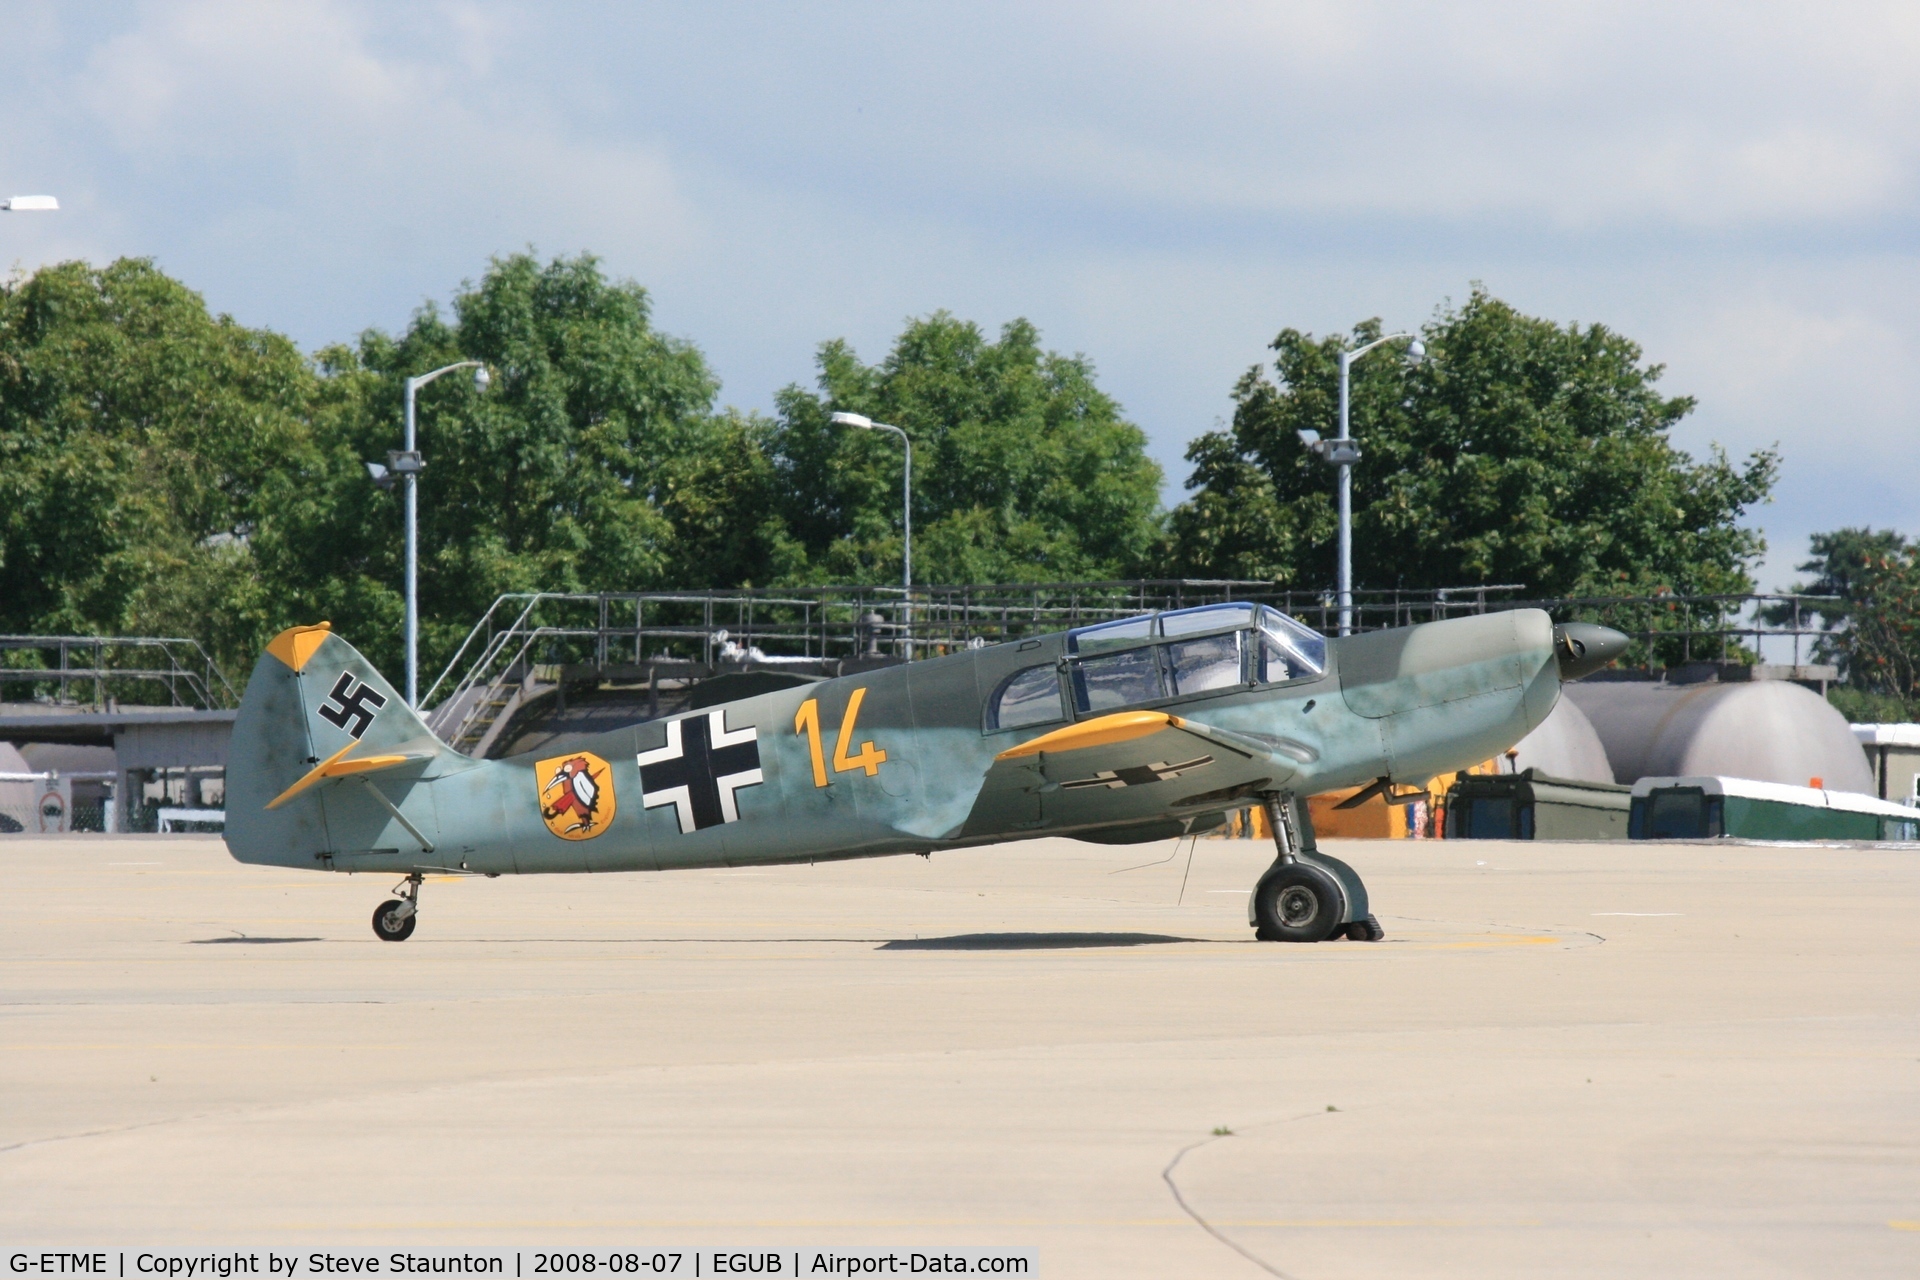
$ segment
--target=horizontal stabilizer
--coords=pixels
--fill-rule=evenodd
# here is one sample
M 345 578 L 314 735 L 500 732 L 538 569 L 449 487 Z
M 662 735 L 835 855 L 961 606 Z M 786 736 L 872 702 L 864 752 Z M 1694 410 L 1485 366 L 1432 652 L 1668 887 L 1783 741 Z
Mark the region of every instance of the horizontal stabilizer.
M 415 752 L 352 757 L 348 754 L 359 743 L 350 742 L 326 760 L 317 765 L 266 805 L 267 810 L 275 809 L 325 779 L 373 772 L 431 758 L 431 752 Z

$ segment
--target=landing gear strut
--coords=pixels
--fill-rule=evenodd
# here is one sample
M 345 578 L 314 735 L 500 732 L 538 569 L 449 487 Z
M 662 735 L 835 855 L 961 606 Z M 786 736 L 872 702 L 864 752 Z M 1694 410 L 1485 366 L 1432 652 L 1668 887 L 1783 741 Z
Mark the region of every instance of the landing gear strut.
M 1276 860 L 1257 882 L 1250 906 L 1250 920 L 1260 941 L 1315 942 L 1350 938 L 1357 941 L 1380 941 L 1385 933 L 1367 909 L 1366 889 L 1358 877 L 1344 862 L 1318 852 L 1305 806 L 1292 794 L 1270 794 L 1263 801 L 1276 846 Z
M 423 876 L 416 871 L 393 889 L 397 899 L 382 903 L 373 913 L 372 924 L 375 935 L 383 941 L 396 942 L 404 941 L 412 935 L 417 924 L 419 897 Z

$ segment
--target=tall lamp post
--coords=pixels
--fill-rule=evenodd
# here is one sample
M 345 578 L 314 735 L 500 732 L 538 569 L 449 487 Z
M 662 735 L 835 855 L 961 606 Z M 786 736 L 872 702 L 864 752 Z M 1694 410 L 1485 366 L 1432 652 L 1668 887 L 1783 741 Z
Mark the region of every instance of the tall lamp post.
M 373 482 L 388 489 L 396 476 L 405 481 L 405 632 L 406 700 L 409 707 L 417 708 L 417 644 L 418 622 L 417 595 L 417 479 L 425 464 L 416 446 L 416 397 L 418 389 L 448 373 L 463 368 L 472 368 L 475 391 L 484 392 L 490 384 L 490 374 L 482 362 L 470 360 L 451 364 L 405 380 L 404 450 L 389 453 L 389 464 L 365 463 Z
M 1298 433 L 1307 448 L 1338 468 L 1338 541 L 1337 574 L 1338 632 L 1342 637 L 1351 634 L 1353 627 L 1351 484 L 1353 464 L 1362 457 L 1358 444 L 1350 434 L 1350 366 L 1370 352 L 1388 343 L 1411 338 L 1407 350 L 1408 357 L 1417 360 L 1425 355 L 1424 344 L 1411 333 L 1402 332 L 1384 336 L 1353 351 L 1342 350 L 1338 355 L 1338 437 L 1324 441 L 1315 430 L 1303 430 Z
M 907 623 L 911 625 L 911 600 L 910 595 L 912 576 L 911 551 L 911 442 L 904 430 L 896 426 L 876 422 L 866 416 L 848 412 L 834 412 L 831 418 L 833 424 L 867 430 L 890 432 L 901 437 L 905 450 L 905 462 L 903 484 L 903 587 L 907 591 L 903 606 Z M 912 659 L 911 634 L 909 629 L 908 659 Z

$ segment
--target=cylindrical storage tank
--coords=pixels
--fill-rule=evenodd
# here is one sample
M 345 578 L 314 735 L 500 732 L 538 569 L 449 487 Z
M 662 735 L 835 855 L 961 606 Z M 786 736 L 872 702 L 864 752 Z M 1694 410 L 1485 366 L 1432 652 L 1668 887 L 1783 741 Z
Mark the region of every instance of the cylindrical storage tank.
M 35 783 L 27 781 L 0 781 L 0 833 L 38 830 L 36 808 L 38 793 Z M 26 760 L 11 742 L 0 741 L 0 773 L 22 775 L 32 772 Z
M 1603 681 L 1569 683 L 1562 692 L 1579 705 L 1604 745 L 1616 782 L 1629 785 L 1647 776 L 1723 776 L 1806 786 L 1816 777 L 1828 789 L 1872 794 L 1876 787 L 1866 756 L 1844 717 L 1823 698 L 1803 686 L 1783 681 L 1673 685 L 1653 682 Z
M 1564 779 L 1612 784 L 1614 774 L 1607 752 L 1600 737 L 1583 711 L 1564 692 L 1548 717 L 1515 746 L 1513 767 L 1516 772 L 1532 768 L 1543 774 Z

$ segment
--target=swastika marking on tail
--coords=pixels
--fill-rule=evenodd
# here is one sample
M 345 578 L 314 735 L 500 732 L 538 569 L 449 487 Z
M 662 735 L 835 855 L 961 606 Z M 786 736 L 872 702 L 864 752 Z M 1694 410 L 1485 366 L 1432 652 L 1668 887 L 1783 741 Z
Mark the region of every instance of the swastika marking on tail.
M 342 672 L 326 699 L 317 710 L 317 715 L 338 727 L 344 729 L 356 740 L 364 736 L 374 717 L 374 711 L 386 704 L 388 699 L 364 683 L 356 682 L 351 673 Z

